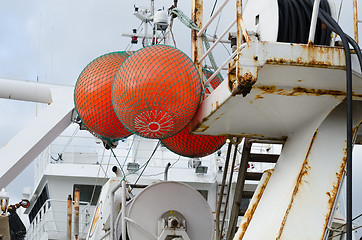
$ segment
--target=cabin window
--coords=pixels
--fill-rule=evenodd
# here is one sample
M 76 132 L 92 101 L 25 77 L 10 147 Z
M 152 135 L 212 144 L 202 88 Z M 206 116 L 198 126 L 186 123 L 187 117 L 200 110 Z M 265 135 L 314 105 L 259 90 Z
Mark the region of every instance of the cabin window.
M 79 201 L 82 202 L 90 202 L 92 206 L 93 205 L 96 205 L 101 191 L 102 186 L 96 185 L 89 185 L 75 184 L 73 187 L 73 201 L 74 199 L 74 193 L 76 188 L 78 188 L 80 192 L 80 197 Z
M 41 193 L 35 203 L 33 207 L 28 216 L 29 216 L 29 219 L 30 223 L 33 221 L 37 214 L 41 209 L 46 201 L 49 199 L 49 193 L 47 184 L 46 184 L 43 189 Z M 50 207 L 50 202 L 48 202 L 48 207 Z M 43 214 L 42 215 L 40 211 L 40 216 L 39 217 L 41 218 Z M 45 208 L 44 211 L 44 215 L 46 211 L 46 209 Z

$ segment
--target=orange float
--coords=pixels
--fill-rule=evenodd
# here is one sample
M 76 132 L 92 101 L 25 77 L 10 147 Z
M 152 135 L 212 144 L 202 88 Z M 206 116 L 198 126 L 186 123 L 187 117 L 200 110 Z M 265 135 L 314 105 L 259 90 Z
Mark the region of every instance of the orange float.
M 199 135 L 189 133 L 189 125 L 183 130 L 174 136 L 160 140 L 168 149 L 177 154 L 183 156 L 192 158 L 199 157 L 203 157 L 209 155 L 213 153 L 222 147 L 225 143 L 227 138 L 223 136 L 219 136 Z
M 122 63 L 129 55 L 127 52 L 114 52 L 98 57 L 86 66 L 78 78 L 75 88 L 74 95 L 75 108 L 83 124 L 95 135 L 105 139 L 119 139 L 124 138 L 132 134 L 131 132 L 127 131 L 120 121 L 118 119 L 113 109 L 111 101 L 111 90 L 114 77 L 118 69 Z
M 112 101 L 114 109 L 119 119 L 128 130 L 146 138 L 166 138 L 176 134 L 186 127 L 192 119 L 198 107 L 201 97 L 201 92 L 202 88 L 200 76 L 194 64 L 186 54 L 173 47 L 165 45 L 155 45 L 141 49 L 126 59 L 117 72 L 114 81 L 112 89 Z
M 215 76 L 206 87 L 205 90 L 204 97 L 208 95 L 214 90 L 216 89 L 218 85 L 222 82 L 222 78 L 221 80 L 217 74 L 216 78 Z M 203 71 L 203 75 L 204 77 L 203 82 L 205 83 L 207 80 L 209 78 L 215 73 L 209 70 L 204 68 Z

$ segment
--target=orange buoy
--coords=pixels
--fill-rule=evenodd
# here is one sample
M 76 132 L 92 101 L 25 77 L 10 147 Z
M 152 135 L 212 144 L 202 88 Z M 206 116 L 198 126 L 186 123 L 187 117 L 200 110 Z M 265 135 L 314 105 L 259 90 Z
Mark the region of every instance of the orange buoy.
M 201 97 L 201 92 L 202 88 L 200 76 L 194 64 L 186 54 L 173 47 L 165 45 L 154 45 L 141 49 L 133 54 L 123 62 L 116 74 L 112 89 L 112 100 L 113 106 L 118 118 L 128 130 L 146 138 L 165 138 L 176 134 L 186 127 L 192 119 L 198 107 Z
M 116 72 L 121 64 L 130 55 L 125 52 L 114 52 L 98 57 L 86 66 L 78 78 L 75 88 L 74 95 L 75 108 L 82 122 L 89 130 L 91 132 L 97 136 L 108 139 L 119 139 L 124 138 L 132 134 L 131 132 L 127 131 L 120 121 L 118 119 L 113 109 L 111 99 L 111 90 L 114 77 Z
M 208 95 L 214 90 L 216 89 L 218 85 L 222 82 L 222 78 L 221 80 L 218 75 L 217 76 L 213 78 L 207 86 L 204 87 L 206 87 L 205 90 L 204 97 Z M 205 83 L 209 77 L 210 78 L 213 74 L 214 72 L 211 71 L 205 68 L 203 70 L 203 82 Z
M 160 140 L 168 149 L 177 154 L 183 156 L 192 158 L 199 157 L 203 157 L 209 155 L 213 153 L 222 147 L 225 143 L 227 138 L 223 136 L 219 136 L 199 135 L 189 133 L 189 125 L 183 130 L 174 136 Z

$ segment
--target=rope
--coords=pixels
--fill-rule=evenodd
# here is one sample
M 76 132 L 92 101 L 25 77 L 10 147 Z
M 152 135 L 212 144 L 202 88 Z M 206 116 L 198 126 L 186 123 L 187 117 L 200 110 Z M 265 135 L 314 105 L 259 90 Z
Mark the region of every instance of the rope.
M 200 29 L 193 20 L 187 17 L 181 10 L 177 8 L 173 8 L 171 12 L 173 14 L 175 14 L 182 23 L 191 29 L 195 30 L 196 31 L 200 31 Z M 211 64 L 214 70 L 216 71 L 218 68 L 212 52 L 210 52 L 208 56 Z M 210 45 L 206 35 L 204 32 L 202 35 L 203 44 L 207 50 L 210 49 Z M 218 74 L 218 78 L 222 81 L 223 81 L 223 78 L 219 72 Z

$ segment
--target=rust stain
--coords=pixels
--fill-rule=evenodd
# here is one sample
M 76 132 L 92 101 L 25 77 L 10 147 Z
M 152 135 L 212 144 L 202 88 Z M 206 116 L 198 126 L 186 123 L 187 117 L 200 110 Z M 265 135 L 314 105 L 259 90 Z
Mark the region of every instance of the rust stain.
M 347 92 L 336 90 L 316 89 L 309 89 L 300 87 L 296 87 L 291 90 L 283 89 L 277 89 L 276 86 L 259 86 L 254 88 L 260 90 L 265 94 L 274 94 L 288 96 L 299 96 L 303 95 L 318 96 L 328 95 L 337 97 L 340 96 L 345 96 Z M 357 97 L 361 97 L 361 94 L 357 94 L 353 93 L 353 96 Z M 260 94 L 256 96 L 258 97 Z
M 276 239 L 280 239 L 283 232 L 284 227 L 289 214 L 295 198 L 303 181 L 303 179 L 307 174 L 308 176 L 309 170 L 311 169 L 310 165 L 309 167 L 308 158 L 314 142 L 317 136 L 318 130 L 318 129 L 316 130 L 314 134 L 309 145 L 305 159 L 303 163 L 302 168 L 296 181 L 295 187 L 293 191 L 293 192 L 289 205 L 287 209 L 280 227 L 278 235 Z
M 344 61 L 342 51 L 343 53 L 343 49 L 327 47 L 320 47 L 312 45 L 300 45 L 303 51 L 307 52 L 307 59 L 300 57 L 296 59 L 273 58 L 267 59 L 266 63 L 272 64 L 293 65 L 309 67 L 334 68 L 332 69 L 345 69 Z M 328 56 L 324 61 L 318 60 L 321 56 Z M 339 65 L 334 65 L 332 60 L 335 60 Z M 336 52 L 337 49 L 337 54 Z
M 249 94 L 253 86 L 257 80 L 257 77 L 254 77 L 251 72 L 247 72 L 237 77 L 236 82 L 234 82 L 232 90 L 232 94 L 233 96 L 242 94 L 244 97 L 248 94 Z
M 239 240 L 241 240 L 243 237 L 247 229 L 247 228 L 251 221 L 257 207 L 260 201 L 266 187 L 270 179 L 273 170 L 268 170 L 264 172 L 268 175 L 267 176 L 263 184 L 261 185 L 260 190 L 257 194 L 258 195 L 253 196 L 252 200 L 256 200 L 255 201 L 247 210 L 244 216 L 243 217 L 243 222 L 240 226 L 239 228 L 241 231 L 240 235 L 238 237 Z M 244 220 L 245 218 L 245 222 Z
M 344 155 L 343 160 L 339 168 L 339 170 L 336 174 L 337 179 L 334 183 L 331 191 L 326 193 L 328 197 L 328 206 L 329 212 L 326 214 L 325 219 L 324 227 L 323 232 L 325 233 L 327 229 L 328 225 L 331 215 L 334 205 L 338 192 L 339 187 L 341 183 L 344 173 L 346 164 L 346 160 L 347 150 L 348 149 L 344 148 Z
M 201 124 L 197 126 L 197 129 L 200 129 L 196 132 L 205 132 L 209 127 L 210 126 L 205 125 L 201 123 Z
M 264 99 L 264 98 L 261 94 L 257 94 L 259 95 L 256 95 L 255 99 L 254 97 L 255 100 L 260 99 Z
M 216 104 L 216 109 L 218 109 L 220 107 L 219 102 L 217 99 Z

